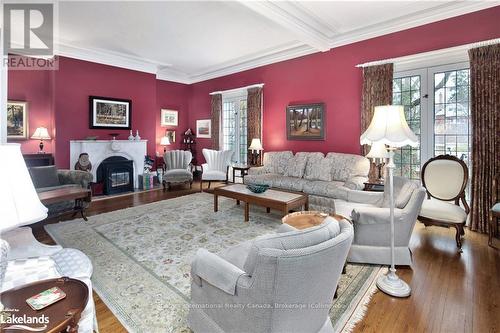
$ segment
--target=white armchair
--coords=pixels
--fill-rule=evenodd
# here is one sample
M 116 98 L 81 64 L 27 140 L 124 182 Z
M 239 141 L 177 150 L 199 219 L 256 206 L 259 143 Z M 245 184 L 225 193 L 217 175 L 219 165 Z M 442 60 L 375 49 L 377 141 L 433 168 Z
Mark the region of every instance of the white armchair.
M 89 259 L 85 254 L 78 250 L 69 248 L 63 248 L 58 245 L 46 245 L 38 242 L 34 237 L 30 227 L 21 227 L 2 234 L 2 239 L 6 240 L 9 244 L 11 249 L 8 255 L 7 269 L 3 283 L 0 287 L 1 292 L 20 286 L 34 282 L 47 279 L 56 278 L 64 276 L 80 280 L 88 286 L 89 292 L 89 296 L 87 304 L 81 315 L 79 323 L 79 333 L 86 333 L 98 332 L 98 328 L 92 291 L 92 284 L 90 279 L 92 274 L 93 268 Z
M 220 151 L 208 149 L 203 149 L 202 152 L 205 159 L 206 163 L 202 164 L 202 175 L 200 185 L 200 191 L 204 190 L 203 189 L 203 182 L 208 181 L 208 187 L 209 189 L 212 181 L 228 181 L 228 170 L 231 163 L 231 158 L 233 154 L 233 151 L 229 150 Z
M 281 230 L 281 233 L 265 235 L 250 241 L 239 244 L 217 255 L 202 249 L 198 251 L 192 265 L 191 301 L 192 305 L 188 315 L 188 326 L 195 332 L 281 332 L 322 333 L 333 332 L 332 322 L 328 314 L 353 236 L 353 226 L 346 220 L 338 221 L 328 216 L 321 225 L 303 230 L 296 230 L 290 226 L 291 231 Z
M 368 192 L 352 190 L 347 190 L 347 200 L 335 200 L 335 213 L 344 216 L 350 216 L 354 225 L 354 239 L 347 260 L 349 262 L 380 264 L 387 265 L 391 264 L 390 245 L 390 217 L 388 184 L 385 185 L 386 192 Z M 425 196 L 425 189 L 415 182 L 401 177 L 394 177 L 395 217 L 394 221 L 395 229 L 395 265 L 410 265 L 412 261 L 409 245 L 410 238 Z
M 163 178 L 163 189 L 166 190 L 170 188 L 170 184 L 189 183 L 191 189 L 193 178 L 193 173 L 192 175 L 190 164 L 192 160 L 192 154 L 190 151 L 176 150 L 165 152 L 164 156 L 165 168 L 165 172 Z

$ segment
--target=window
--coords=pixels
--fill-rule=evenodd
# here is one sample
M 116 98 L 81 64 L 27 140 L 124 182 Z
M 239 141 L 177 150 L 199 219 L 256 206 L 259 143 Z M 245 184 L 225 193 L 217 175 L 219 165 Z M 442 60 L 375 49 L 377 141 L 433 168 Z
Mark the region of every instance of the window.
M 223 96 L 223 106 L 222 125 L 223 133 L 222 140 L 224 150 L 233 150 L 234 152 L 232 159 L 233 162 L 238 163 L 246 163 L 248 150 L 247 143 L 247 98 L 246 93 L 235 96 Z
M 469 98 L 470 92 L 468 63 L 463 63 L 405 72 L 395 73 L 393 84 L 393 104 L 404 105 L 406 119 L 410 127 L 420 140 L 418 147 L 403 147 L 397 151 L 394 158 L 396 166 L 395 174 L 414 179 L 420 179 L 421 166 L 431 157 L 442 154 L 449 154 L 454 155 L 462 159 L 468 164 L 470 169 L 469 160 L 471 148 L 471 140 L 469 106 Z

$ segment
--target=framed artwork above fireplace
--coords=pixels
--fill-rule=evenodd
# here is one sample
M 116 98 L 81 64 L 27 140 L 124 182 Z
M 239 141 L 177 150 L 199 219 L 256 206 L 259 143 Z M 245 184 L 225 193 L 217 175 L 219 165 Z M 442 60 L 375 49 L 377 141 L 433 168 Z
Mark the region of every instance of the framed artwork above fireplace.
M 105 97 L 89 96 L 89 128 L 94 129 L 124 129 L 131 130 L 131 120 L 132 104 L 131 100 Z

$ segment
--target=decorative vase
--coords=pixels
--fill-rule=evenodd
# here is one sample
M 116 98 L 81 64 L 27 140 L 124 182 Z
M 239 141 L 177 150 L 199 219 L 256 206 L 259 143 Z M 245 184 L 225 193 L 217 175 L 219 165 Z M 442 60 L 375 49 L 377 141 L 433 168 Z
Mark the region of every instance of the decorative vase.
M 141 140 L 141 137 L 139 136 L 139 132 L 140 131 L 136 130 L 136 134 L 135 139 L 137 141 Z
M 129 140 L 131 141 L 135 139 L 133 135 L 133 131 L 131 129 L 130 132 L 128 139 Z

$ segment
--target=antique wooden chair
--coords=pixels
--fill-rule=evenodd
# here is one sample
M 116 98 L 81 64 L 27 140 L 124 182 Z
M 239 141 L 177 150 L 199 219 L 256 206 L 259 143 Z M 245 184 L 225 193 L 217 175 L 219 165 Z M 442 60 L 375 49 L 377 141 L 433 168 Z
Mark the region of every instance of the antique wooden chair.
M 424 200 L 418 219 L 426 226 L 454 227 L 456 230 L 456 243 L 460 252 L 462 252 L 462 246 L 461 237 L 465 235 L 464 227 L 470 210 L 465 198 L 465 191 L 468 181 L 468 167 L 463 161 L 454 156 L 448 155 L 439 155 L 427 161 L 422 168 L 421 176 L 422 184 L 426 188 L 427 196 L 427 200 Z M 461 200 L 463 207 L 459 206 Z

